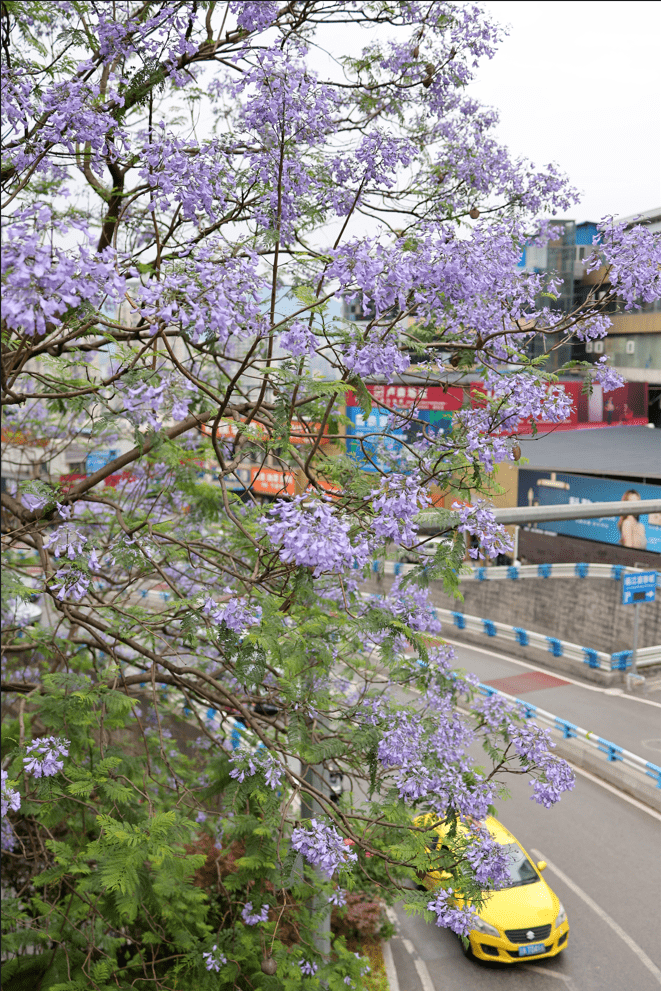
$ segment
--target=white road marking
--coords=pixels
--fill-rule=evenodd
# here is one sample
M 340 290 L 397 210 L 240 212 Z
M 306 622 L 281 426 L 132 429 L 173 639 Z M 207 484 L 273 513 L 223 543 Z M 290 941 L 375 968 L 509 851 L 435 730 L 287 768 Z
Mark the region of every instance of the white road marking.
M 625 801 L 651 816 L 661 822 L 661 814 L 655 810 L 636 799 L 619 790 L 614 786 L 599 777 L 591 772 L 577 766 L 570 761 L 567 761 L 570 765 L 575 773 L 583 776 Z
M 545 967 L 532 966 L 528 964 L 517 965 L 517 970 L 526 970 L 539 976 L 548 976 L 554 979 L 564 982 L 571 991 L 575 988 L 572 978 L 558 971 L 551 970 Z
M 416 956 L 414 959 L 414 963 L 422 985 L 423 991 L 435 991 L 435 987 L 426 964 L 422 959 Z
M 389 991 L 400 991 L 397 973 L 394 963 L 392 952 L 389 942 L 382 942 L 382 949 L 384 964 Z
M 653 976 L 661 986 L 661 971 L 638 944 L 583 890 L 543 854 L 534 848 L 530 848 L 535 857 L 546 861 L 548 869 L 553 873 L 592 909 L 623 941 Z
M 643 740 L 642 742 L 643 746 L 655 751 L 661 752 L 661 738 L 651 738 L 653 739 Z
M 416 952 L 415 947 L 411 940 L 407 938 L 401 937 L 401 940 L 405 948 L 409 954 L 413 956 Z
M 553 676 L 587 690 L 603 694 L 615 694 L 614 690 L 584 683 L 562 672 L 540 667 L 492 650 L 458 641 L 447 637 L 442 638 L 453 645 L 482 653 L 527 669 Z M 623 690 L 617 690 L 618 696 L 661 708 L 661 703 L 625 693 Z

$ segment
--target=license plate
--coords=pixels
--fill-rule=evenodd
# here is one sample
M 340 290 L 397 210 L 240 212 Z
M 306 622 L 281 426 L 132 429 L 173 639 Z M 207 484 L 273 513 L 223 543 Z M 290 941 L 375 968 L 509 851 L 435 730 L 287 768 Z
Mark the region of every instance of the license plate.
M 540 954 L 545 952 L 546 948 L 544 943 L 535 943 L 522 946 L 519 947 L 519 956 L 528 956 Z

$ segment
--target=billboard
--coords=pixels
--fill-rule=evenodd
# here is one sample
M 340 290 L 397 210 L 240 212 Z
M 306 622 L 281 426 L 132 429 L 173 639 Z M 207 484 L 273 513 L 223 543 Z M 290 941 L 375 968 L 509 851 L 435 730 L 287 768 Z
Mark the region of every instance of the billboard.
M 582 392 L 583 385 L 581 381 L 561 381 L 554 383 L 547 383 L 547 393 L 562 393 L 571 398 L 571 410 L 567 419 L 558 424 L 540 419 L 536 421 L 538 430 L 555 430 L 582 429 L 629 425 L 646 425 L 648 421 L 648 384 L 644 382 L 626 382 L 620 388 L 604 393 L 601 385 L 595 385 L 591 395 Z M 484 401 L 477 397 L 476 392 L 483 392 L 489 397 L 489 390 L 485 390 L 483 382 L 471 382 L 471 400 L 473 406 L 484 405 Z M 515 432 L 520 435 L 532 433 L 532 424 L 529 420 L 519 426 Z
M 661 499 L 661 485 L 640 484 L 612 479 L 595 478 L 533 469 L 518 469 L 518 506 L 582 504 L 627 501 L 631 502 L 632 512 L 626 516 L 540 522 L 530 526 L 535 529 L 653 552 L 661 554 L 661 514 L 635 514 L 635 503 L 641 499 Z
M 404 466 L 402 442 L 410 442 L 422 434 L 428 424 L 435 432 L 448 432 L 452 426 L 452 411 L 461 409 L 464 391 L 460 388 L 425 387 L 392 385 L 367 385 L 368 391 L 376 402 L 367 418 L 353 392 L 346 392 L 346 413 L 352 423 L 348 427 L 347 452 L 360 463 L 363 470 L 371 472 L 392 467 L 393 462 Z M 417 421 L 388 430 L 390 413 L 375 404 L 381 402 L 390 408 L 410 412 Z

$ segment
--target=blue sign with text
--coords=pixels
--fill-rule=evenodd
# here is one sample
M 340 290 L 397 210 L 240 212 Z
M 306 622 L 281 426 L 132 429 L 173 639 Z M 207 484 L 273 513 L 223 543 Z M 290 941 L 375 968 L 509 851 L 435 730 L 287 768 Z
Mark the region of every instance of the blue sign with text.
M 622 604 L 633 604 L 644 601 L 650 602 L 655 600 L 655 594 L 657 582 L 657 571 L 652 571 L 633 574 L 628 574 L 623 577 L 622 595 Z

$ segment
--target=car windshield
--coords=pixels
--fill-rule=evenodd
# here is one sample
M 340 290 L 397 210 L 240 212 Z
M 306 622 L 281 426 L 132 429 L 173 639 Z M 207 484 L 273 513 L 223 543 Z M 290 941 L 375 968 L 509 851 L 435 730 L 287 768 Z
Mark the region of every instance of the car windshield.
M 538 874 L 518 844 L 515 843 L 502 846 L 508 856 L 509 862 L 510 883 L 502 887 L 508 888 L 533 883 L 539 880 Z

